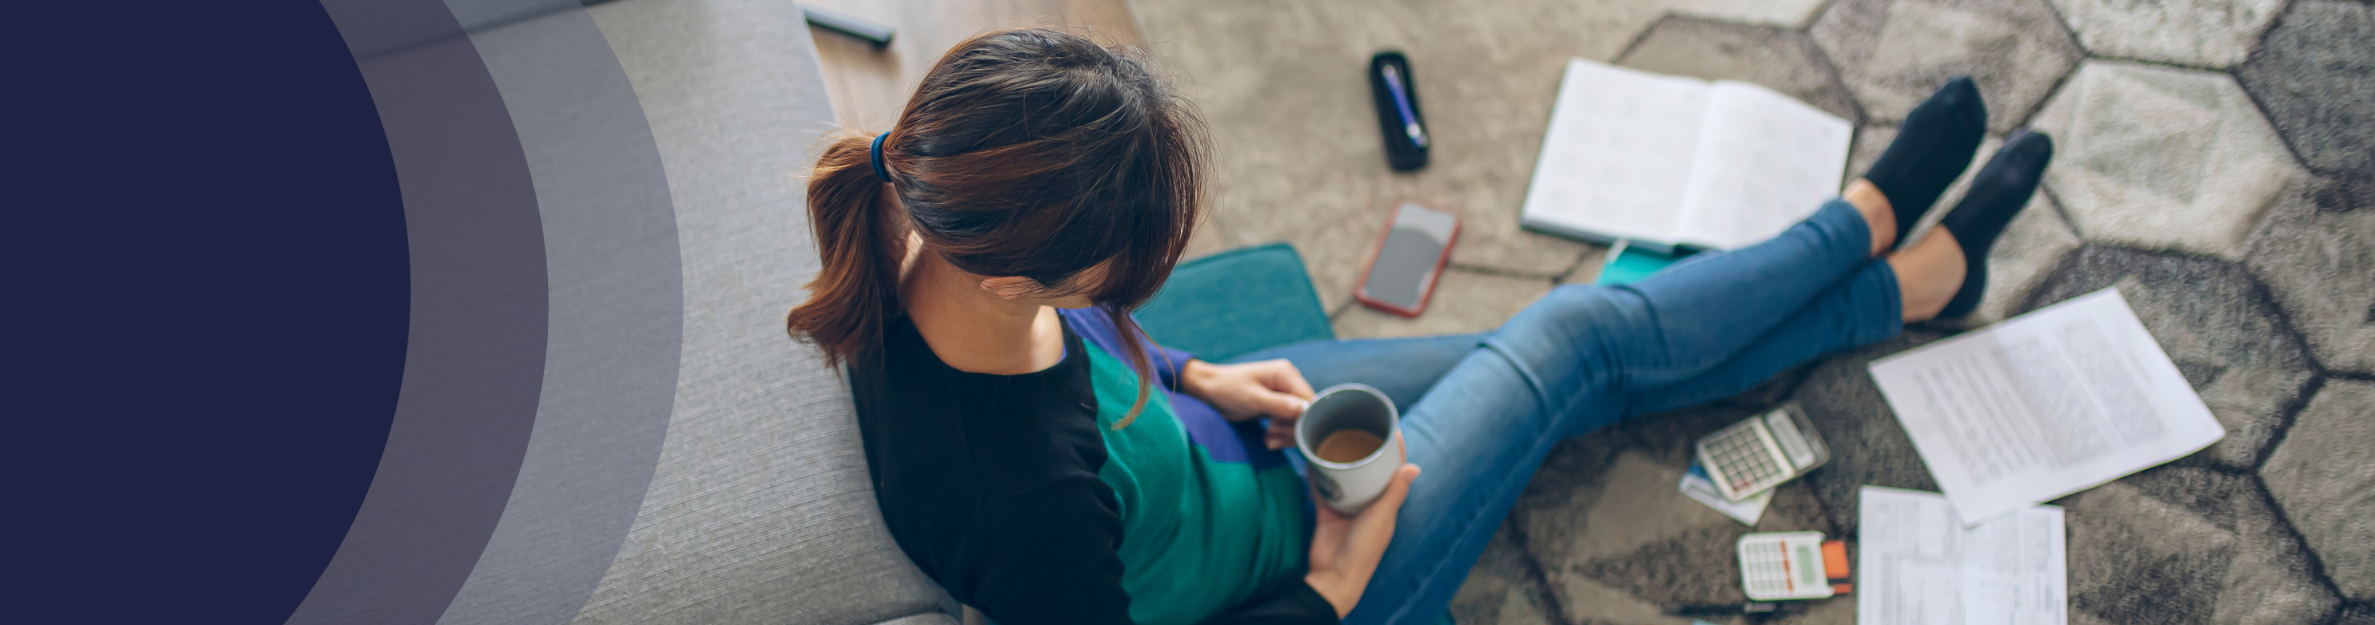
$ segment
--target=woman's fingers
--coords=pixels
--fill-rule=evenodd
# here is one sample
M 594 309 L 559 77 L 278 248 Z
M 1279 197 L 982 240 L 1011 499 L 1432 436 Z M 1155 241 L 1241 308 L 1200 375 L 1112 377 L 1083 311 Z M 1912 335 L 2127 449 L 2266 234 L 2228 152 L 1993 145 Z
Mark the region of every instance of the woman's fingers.
M 1270 450 L 1279 450 L 1294 445 L 1294 427 L 1297 419 L 1292 417 L 1273 417 L 1265 434 L 1265 440 Z
M 1290 418 L 1299 417 L 1308 405 L 1308 400 L 1292 395 L 1280 392 L 1271 392 L 1261 394 L 1261 400 L 1265 405 L 1262 412 L 1276 418 L 1281 417 Z
M 1314 398 L 1314 393 L 1308 382 L 1296 367 L 1289 361 L 1281 359 L 1260 362 L 1264 366 L 1260 372 L 1259 378 L 1263 385 L 1273 390 L 1307 400 Z

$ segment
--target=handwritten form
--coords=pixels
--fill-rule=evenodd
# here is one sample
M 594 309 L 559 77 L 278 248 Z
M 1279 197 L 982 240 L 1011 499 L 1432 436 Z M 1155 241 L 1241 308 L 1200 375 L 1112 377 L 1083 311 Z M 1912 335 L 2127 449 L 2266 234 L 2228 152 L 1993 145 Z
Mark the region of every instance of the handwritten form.
M 1899 625 L 2064 625 L 2068 610 L 2064 511 L 2054 506 L 2028 507 L 1975 526 L 1964 527 L 1954 505 L 1937 494 L 1864 485 L 1859 494 L 1859 531 L 1856 590 L 1857 622 Z
M 2029 313 L 2002 323 L 1872 362 L 1870 373 L 1966 527 L 2173 460 L 2208 446 L 2225 435 L 2223 429 L 2116 290 L 2106 289 Z

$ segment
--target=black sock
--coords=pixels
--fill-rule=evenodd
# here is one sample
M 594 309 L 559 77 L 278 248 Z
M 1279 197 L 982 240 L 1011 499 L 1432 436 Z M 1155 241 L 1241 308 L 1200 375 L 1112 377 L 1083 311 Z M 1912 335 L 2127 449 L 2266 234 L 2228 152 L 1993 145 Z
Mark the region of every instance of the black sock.
M 1974 82 L 1967 76 L 1956 76 L 1908 114 L 1891 144 L 1863 176 L 1879 188 L 1892 206 L 1896 224 L 1895 240 L 1900 242 L 1941 195 L 1968 166 L 1987 129 L 1986 109 Z
M 2052 140 L 2046 134 L 2024 130 L 2015 132 L 1975 176 L 1969 193 L 1943 217 L 1940 223 L 1961 247 L 1967 264 L 1966 277 L 1954 297 L 1939 314 L 1940 318 L 1962 317 L 1975 309 L 1985 290 L 1987 254 L 1992 243 L 2033 196 L 2053 152 Z

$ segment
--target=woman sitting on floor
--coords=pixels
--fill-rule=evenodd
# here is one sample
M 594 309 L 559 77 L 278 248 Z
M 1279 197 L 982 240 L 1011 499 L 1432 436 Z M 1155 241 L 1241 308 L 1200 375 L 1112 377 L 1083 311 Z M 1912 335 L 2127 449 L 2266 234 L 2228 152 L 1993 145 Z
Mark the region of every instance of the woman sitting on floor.
M 1814 357 L 1896 336 L 1905 321 L 1965 315 L 1978 303 L 1988 245 L 2031 197 L 2052 150 L 2045 135 L 2017 132 L 1978 174 L 1969 195 L 1944 216 L 1939 233 L 1898 252 L 1891 249 L 1971 161 L 1987 122 L 1979 95 L 1968 79 L 1953 80 L 1913 112 L 1875 165 L 1812 216 L 1767 242 L 1730 252 L 1700 254 L 1633 286 L 1561 286 L 1488 334 L 1288 345 L 1226 364 L 1200 361 L 1147 340 L 1127 313 L 1154 295 L 1180 257 L 1201 209 L 1204 134 L 1183 103 L 1134 54 L 1047 29 L 988 33 L 959 45 L 934 65 L 889 133 L 834 142 L 819 158 L 807 197 L 824 266 L 787 326 L 849 370 L 878 503 L 903 552 L 955 597 L 1000 623 L 1435 622 L 1552 446 L 1627 418 L 1733 395 Z M 1407 465 L 1377 503 L 1351 518 L 1309 503 L 1308 488 L 1281 452 L 1313 387 L 1356 381 L 1381 389 L 1402 409 Z M 1268 417 L 1269 430 L 1241 436 L 1232 424 Z

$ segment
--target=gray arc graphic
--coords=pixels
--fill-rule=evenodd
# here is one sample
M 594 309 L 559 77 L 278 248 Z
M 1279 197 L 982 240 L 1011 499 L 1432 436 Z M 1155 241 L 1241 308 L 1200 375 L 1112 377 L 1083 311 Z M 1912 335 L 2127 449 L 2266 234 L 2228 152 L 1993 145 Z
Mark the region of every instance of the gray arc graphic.
M 393 152 L 404 197 L 414 282 L 410 340 L 403 390 L 378 473 L 345 541 L 291 623 L 560 623 L 573 618 L 610 567 L 650 484 L 673 403 L 683 328 L 682 279 L 674 211 L 652 133 L 625 75 L 596 25 L 573 0 L 323 0 L 371 89 Z

